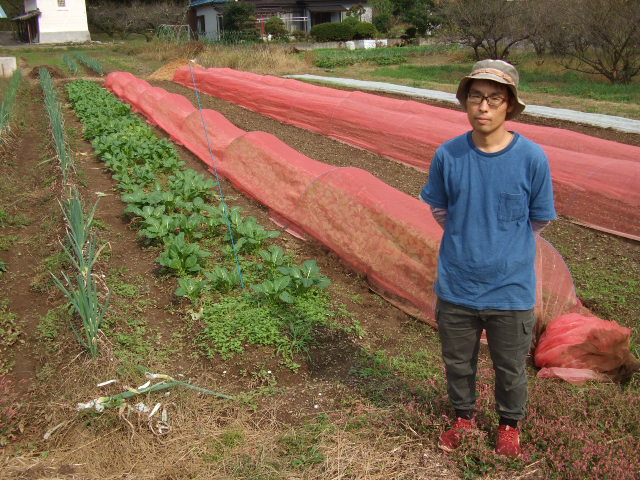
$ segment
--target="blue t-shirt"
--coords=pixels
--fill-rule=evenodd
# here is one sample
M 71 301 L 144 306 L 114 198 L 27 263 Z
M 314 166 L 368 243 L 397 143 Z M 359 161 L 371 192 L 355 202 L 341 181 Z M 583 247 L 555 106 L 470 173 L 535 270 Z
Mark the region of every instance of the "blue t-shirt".
M 421 198 L 431 206 L 448 209 L 444 234 L 441 242 L 436 287 L 436 294 L 445 301 L 475 309 L 527 310 L 535 306 L 535 241 L 530 220 L 546 221 L 556 218 L 550 169 L 546 155 L 537 144 L 516 133 L 508 146 L 500 152 L 487 153 L 476 148 L 469 132 L 443 144 L 436 152 L 430 168 L 429 180 L 421 192 Z

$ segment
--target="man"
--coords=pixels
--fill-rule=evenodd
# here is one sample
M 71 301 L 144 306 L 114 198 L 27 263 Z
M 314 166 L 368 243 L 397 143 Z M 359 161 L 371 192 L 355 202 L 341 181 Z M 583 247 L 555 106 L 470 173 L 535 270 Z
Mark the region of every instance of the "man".
M 430 205 L 435 218 L 444 230 L 440 250 L 436 291 L 438 298 L 436 314 L 445 366 L 449 397 L 456 414 L 455 425 L 439 437 L 439 447 L 447 451 L 457 448 L 464 432 L 475 428 L 476 373 L 481 332 L 485 330 L 495 373 L 495 399 L 499 420 L 496 445 L 496 453 L 515 458 L 520 454 L 518 422 L 524 417 L 527 391 L 526 359 L 530 349 L 534 324 L 536 234 L 556 217 L 549 164 L 545 154 L 539 146 L 515 132 L 506 129 L 505 122 L 524 110 L 525 105 L 518 95 L 519 76 L 515 67 L 501 60 L 483 60 L 474 65 L 470 74 L 461 80 L 456 96 L 466 113 L 472 130 L 443 144 L 436 152 L 430 168 L 429 179 L 419 197 Z

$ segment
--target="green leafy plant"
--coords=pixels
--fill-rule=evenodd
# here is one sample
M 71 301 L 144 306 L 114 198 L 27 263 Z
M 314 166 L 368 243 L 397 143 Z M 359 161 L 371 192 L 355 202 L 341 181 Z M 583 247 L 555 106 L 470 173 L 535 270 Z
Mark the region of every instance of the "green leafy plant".
M 76 75 L 79 71 L 80 67 L 76 60 L 72 57 L 68 55 L 64 55 L 62 60 L 65 65 L 67 69 L 71 74 Z
M 207 281 L 190 277 L 185 277 L 177 279 L 179 285 L 175 292 L 176 296 L 188 298 L 196 306 L 199 302 L 202 294 L 207 285 Z
M 295 299 L 290 292 L 288 288 L 292 280 L 290 276 L 281 276 L 272 280 L 266 280 L 260 284 L 250 286 L 255 292 L 265 297 L 269 302 L 276 302 L 279 300 L 286 303 L 293 303 Z
M 103 75 L 104 72 L 103 67 L 101 62 L 93 58 L 89 57 L 83 53 L 79 52 L 73 52 L 73 56 L 79 61 L 85 65 L 90 69 L 99 74 L 99 75 Z
M 289 276 L 294 282 L 296 292 L 301 292 L 315 287 L 320 288 L 327 288 L 331 283 L 329 279 L 319 273 L 320 269 L 315 260 L 307 260 L 300 266 L 282 266 L 277 269 L 285 275 Z
M 22 78 L 21 70 L 17 69 L 12 75 L 9 86 L 6 91 L 3 99 L 0 103 L 0 140 L 2 140 L 3 135 L 8 129 L 13 113 L 13 106 L 15 102 L 15 98 Z
M 208 199 L 213 197 L 213 190 L 217 184 L 211 179 L 207 179 L 202 175 L 190 169 L 182 171 L 176 171 L 168 180 L 168 187 L 181 197 L 186 202 L 191 201 L 197 197 L 204 199 Z
M 204 273 L 208 281 L 209 288 L 217 290 L 224 293 L 231 291 L 232 289 L 241 284 L 240 274 L 237 268 L 230 271 L 220 266 L 216 266 L 210 271 L 205 271 Z
M 163 266 L 173 271 L 179 276 L 185 276 L 198 273 L 202 270 L 204 259 L 210 255 L 210 253 L 201 249 L 197 243 L 190 243 L 185 240 L 185 236 L 182 232 L 178 234 L 168 236 L 164 238 L 165 248 L 161 254 L 157 261 Z
M 236 241 L 236 247 L 237 251 L 246 250 L 244 251 L 252 252 L 261 246 L 267 239 L 277 238 L 281 233 L 277 231 L 267 231 L 264 227 L 257 223 L 257 218 L 250 216 L 241 221 L 236 219 L 235 228 L 238 238 Z
M 286 259 L 284 250 L 280 247 L 275 245 L 270 245 L 267 250 L 260 250 L 258 253 L 261 258 L 269 265 L 275 268 L 283 265 Z
M 45 107 L 49 116 L 50 126 L 57 154 L 62 172 L 64 184 L 68 184 L 70 175 L 74 170 L 74 163 L 68 148 L 64 128 L 64 124 L 62 111 L 50 73 L 47 69 L 41 68 L 39 71 L 40 82 L 44 93 Z

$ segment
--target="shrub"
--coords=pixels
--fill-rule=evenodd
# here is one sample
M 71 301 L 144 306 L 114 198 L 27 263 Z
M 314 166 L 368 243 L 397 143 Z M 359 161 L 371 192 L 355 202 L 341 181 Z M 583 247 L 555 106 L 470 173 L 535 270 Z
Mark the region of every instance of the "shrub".
M 315 38 L 317 42 L 338 41 L 347 41 L 352 39 L 354 34 L 354 29 L 349 23 L 323 23 L 315 26 L 311 29 L 311 36 Z
M 291 34 L 295 39 L 297 41 L 304 41 L 309 40 L 310 36 L 311 35 L 307 32 L 302 30 L 296 30 L 291 33 Z
M 389 13 L 379 13 L 373 20 L 374 24 L 378 31 L 385 32 L 389 32 L 392 24 L 392 15 Z
M 376 34 L 376 30 L 375 26 L 371 23 L 365 22 L 358 22 L 355 27 L 354 39 L 369 39 L 374 38 L 375 34 Z
M 226 31 L 246 32 L 255 31 L 255 24 L 256 20 L 255 15 L 256 10 L 254 4 L 243 2 L 234 2 L 228 4 L 224 7 L 223 18 L 223 26 Z
M 265 26 L 265 34 L 271 34 L 273 38 L 280 39 L 288 37 L 288 32 L 282 19 L 276 16 L 266 19 Z

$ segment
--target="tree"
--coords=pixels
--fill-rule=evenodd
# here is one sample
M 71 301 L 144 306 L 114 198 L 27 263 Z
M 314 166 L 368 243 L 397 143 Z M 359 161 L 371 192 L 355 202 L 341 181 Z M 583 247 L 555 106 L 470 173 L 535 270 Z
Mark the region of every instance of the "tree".
M 278 39 L 283 39 L 288 37 L 289 33 L 287 29 L 283 20 L 277 16 L 273 16 L 266 20 L 265 25 L 265 33 L 272 35 L 273 38 Z
M 377 29 L 382 32 L 388 32 L 394 22 L 394 17 L 393 12 L 394 8 L 391 0 L 370 0 L 370 4 L 372 5 L 373 15 L 373 22 Z
M 598 74 L 604 76 L 613 84 L 628 84 L 640 71 L 640 0 L 556 0 L 555 7 L 562 13 L 547 20 L 549 24 L 547 33 L 549 43 L 554 50 L 563 56 L 560 61 L 566 68 L 588 74 Z
M 446 20 L 445 29 L 445 38 L 469 47 L 473 49 L 476 59 L 487 58 L 506 59 L 512 47 L 522 41 L 528 39 L 528 32 L 524 31 L 522 21 L 524 10 L 522 1 L 493 0 L 445 0 L 440 4 Z
M 436 13 L 436 8 L 433 0 L 394 0 L 394 14 L 403 21 L 415 27 L 417 32 L 422 35 L 428 33 L 440 24 L 442 20 Z
M 352 17 L 360 21 L 362 16 L 365 12 L 365 7 L 361 4 L 355 4 L 345 12 L 347 17 Z
M 187 11 L 188 4 L 184 2 L 178 2 L 167 0 L 156 1 L 152 3 L 140 0 L 133 1 L 125 4 L 111 0 L 102 2 L 87 2 L 87 15 L 90 26 L 108 35 L 113 38 L 116 34 L 125 39 L 133 33 L 142 34 L 148 42 L 152 39 L 161 24 L 184 24 Z
M 373 10 L 373 22 L 375 26 L 379 31 L 386 32 L 394 26 L 402 24 L 407 24 L 414 27 L 418 33 L 424 34 L 432 30 L 441 23 L 441 19 L 437 14 L 437 9 L 433 0 L 370 0 Z
M 256 19 L 256 8 L 254 4 L 242 2 L 232 2 L 225 5 L 223 12 L 223 28 L 228 31 L 245 32 L 255 31 Z

